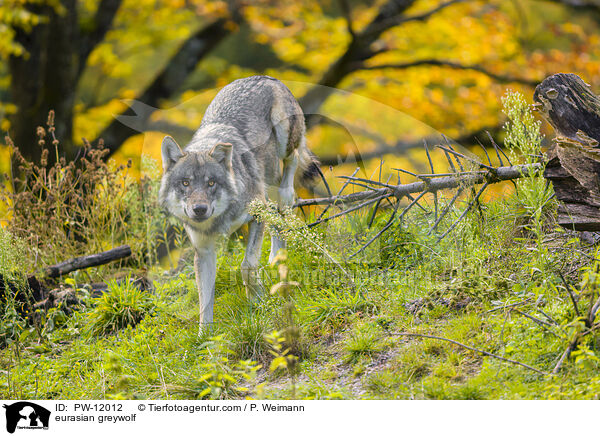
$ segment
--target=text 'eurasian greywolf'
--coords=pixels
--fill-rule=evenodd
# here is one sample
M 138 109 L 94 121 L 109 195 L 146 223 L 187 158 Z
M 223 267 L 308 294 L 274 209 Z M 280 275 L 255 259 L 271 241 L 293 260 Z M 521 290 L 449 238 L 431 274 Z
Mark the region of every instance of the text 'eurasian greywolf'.
M 212 324 L 216 269 L 216 240 L 220 234 L 230 234 L 244 224 L 249 222 L 247 247 L 241 267 L 242 275 L 248 296 L 253 295 L 262 289 L 257 276 L 257 271 L 265 224 L 256 221 L 247 211 L 248 204 L 255 199 L 276 200 L 279 208 L 292 206 L 294 199 L 294 181 L 307 181 L 319 174 L 318 161 L 306 146 L 304 117 L 301 108 L 287 87 L 276 79 L 265 76 L 254 76 L 235 81 L 223 88 L 209 105 L 199 128 L 188 145 L 182 150 L 171 136 L 164 137 L 162 145 L 163 174 L 159 197 L 160 204 L 182 222 L 195 250 L 195 271 L 200 303 L 200 328 Z M 271 238 L 270 262 L 285 244 L 275 233 Z M 302 171 L 295 177 L 298 167 Z

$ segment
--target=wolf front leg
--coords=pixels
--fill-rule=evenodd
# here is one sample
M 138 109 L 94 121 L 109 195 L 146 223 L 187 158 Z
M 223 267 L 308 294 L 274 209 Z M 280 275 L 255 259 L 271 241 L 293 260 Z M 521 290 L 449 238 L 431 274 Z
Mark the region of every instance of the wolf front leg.
M 263 293 L 264 290 L 257 272 L 260 256 L 264 232 L 264 223 L 260 223 L 253 219 L 249 224 L 248 242 L 247 245 L 244 259 L 241 265 L 242 276 L 246 289 L 246 294 L 248 298 L 254 298 Z
M 208 246 L 195 250 L 194 266 L 199 297 L 200 316 L 199 329 L 200 334 L 204 329 L 210 329 L 213 321 L 214 294 L 215 290 L 216 268 L 216 252 L 214 242 Z
M 292 206 L 294 201 L 294 179 L 296 170 L 298 166 L 298 156 L 296 150 L 292 154 L 283 160 L 283 167 L 282 176 L 278 192 L 278 206 L 280 210 Z M 271 237 L 271 248 L 269 258 L 269 262 L 271 263 L 280 249 L 284 249 L 286 246 L 285 241 L 277 234 L 273 234 Z

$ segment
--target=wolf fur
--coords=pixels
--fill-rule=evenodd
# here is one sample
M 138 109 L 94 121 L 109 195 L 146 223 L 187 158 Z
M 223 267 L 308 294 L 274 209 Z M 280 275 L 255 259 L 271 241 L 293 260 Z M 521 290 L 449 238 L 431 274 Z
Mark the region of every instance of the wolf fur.
M 280 208 L 292 206 L 294 199 L 294 183 L 305 183 L 319 173 L 318 161 L 306 146 L 304 117 L 301 108 L 287 87 L 276 79 L 266 76 L 255 76 L 235 81 L 223 88 L 209 105 L 199 128 L 188 145 L 182 150 L 171 136 L 165 137 L 162 144 L 163 175 L 159 195 L 160 204 L 182 222 L 195 250 L 194 264 L 200 303 L 200 329 L 212 324 L 216 267 L 216 240 L 220 234 L 230 234 L 245 223 L 249 224 L 248 241 L 241 269 L 248 296 L 254 296 L 262 291 L 257 271 L 265 226 L 248 215 L 247 207 L 253 199 L 275 200 Z M 271 237 L 270 262 L 286 243 L 274 233 Z

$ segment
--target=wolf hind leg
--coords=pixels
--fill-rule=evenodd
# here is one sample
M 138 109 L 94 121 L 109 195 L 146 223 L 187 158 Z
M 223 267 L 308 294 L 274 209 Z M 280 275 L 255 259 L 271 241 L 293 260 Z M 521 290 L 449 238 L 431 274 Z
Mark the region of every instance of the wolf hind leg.
M 194 266 L 199 297 L 200 318 L 199 327 L 199 335 L 205 330 L 210 330 L 213 322 L 213 315 L 216 269 L 216 251 L 213 243 L 210 246 L 195 250 Z
M 293 205 L 295 192 L 294 191 L 294 179 L 296 170 L 298 166 L 299 160 L 297 152 L 295 150 L 292 154 L 283 160 L 283 168 L 281 181 L 278 190 L 278 207 L 280 211 Z M 286 246 L 285 241 L 277 234 L 275 233 L 271 235 L 271 248 L 269 258 L 269 262 L 272 262 L 279 250 L 284 249 Z
M 246 294 L 248 298 L 255 298 L 264 293 L 264 289 L 258 275 L 258 268 L 264 233 L 264 223 L 260 223 L 253 219 L 249 224 L 248 241 L 244 258 L 241 265 L 241 271 L 243 280 L 246 290 Z

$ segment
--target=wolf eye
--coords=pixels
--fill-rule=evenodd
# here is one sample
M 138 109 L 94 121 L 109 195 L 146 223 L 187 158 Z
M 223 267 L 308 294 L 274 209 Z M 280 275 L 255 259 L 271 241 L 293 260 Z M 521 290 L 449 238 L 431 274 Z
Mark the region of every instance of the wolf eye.
M 182 185 L 186 187 L 189 186 L 190 183 L 189 180 L 182 180 Z
M 215 185 L 215 182 L 212 180 L 211 179 L 208 183 L 208 186 L 211 187 Z

